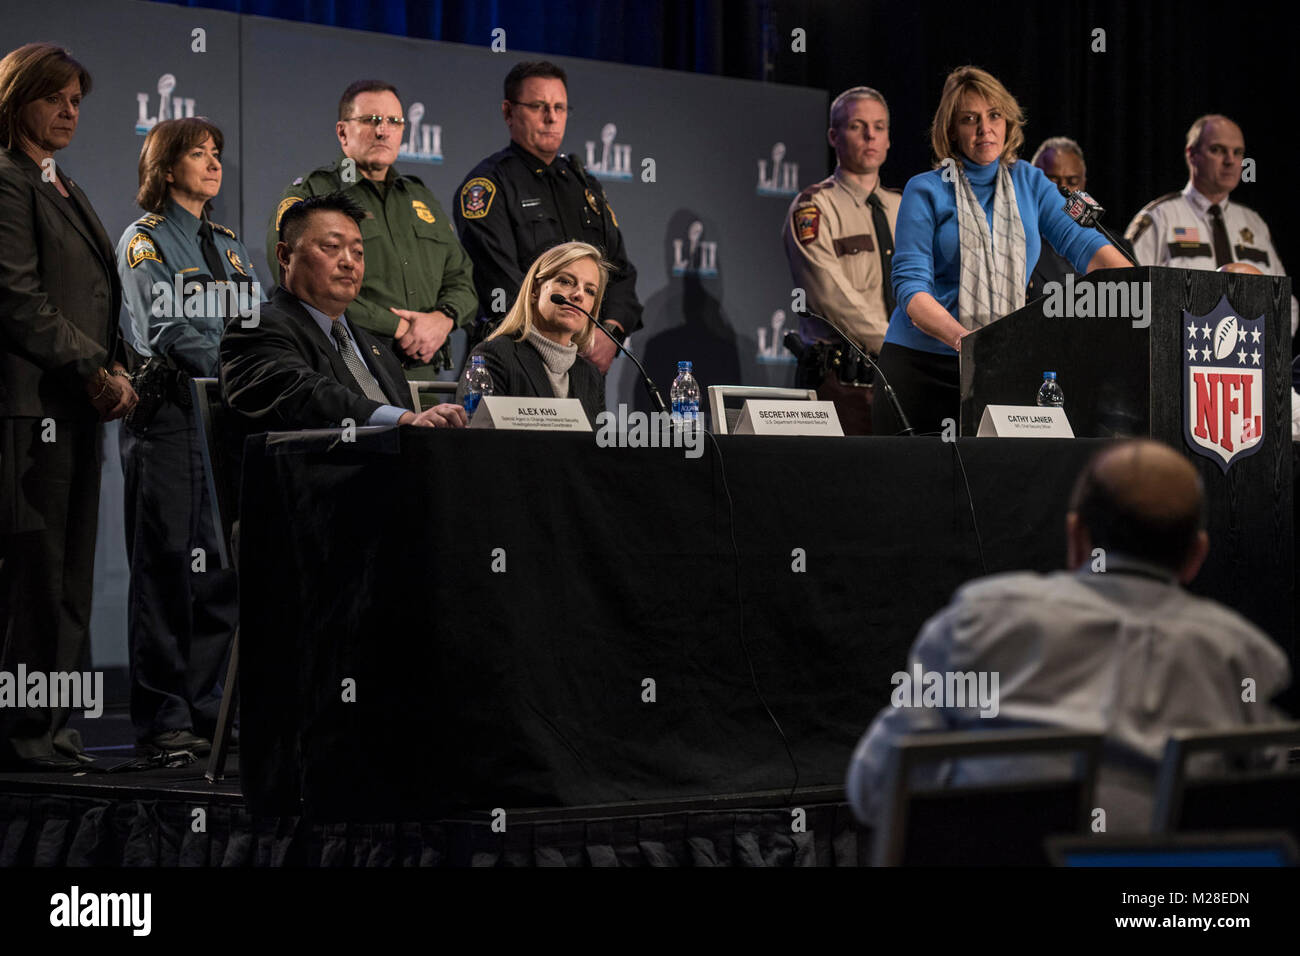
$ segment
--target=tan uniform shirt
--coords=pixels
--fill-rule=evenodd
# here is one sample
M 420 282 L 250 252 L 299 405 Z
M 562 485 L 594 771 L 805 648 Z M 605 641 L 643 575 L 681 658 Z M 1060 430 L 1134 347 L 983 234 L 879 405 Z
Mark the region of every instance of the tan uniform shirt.
M 784 243 L 795 287 L 806 291 L 806 310 L 828 316 L 862 348 L 874 354 L 879 354 L 890 319 L 885 303 L 884 286 L 891 278 L 882 266 L 868 194 L 846 178 L 838 168 L 832 176 L 803 190 L 792 203 L 783 228 Z M 824 323 L 801 317 L 801 334 L 806 342 L 835 342 L 839 339 Z M 879 186 L 874 190 L 881 199 L 892 233 L 895 228 L 902 193 Z

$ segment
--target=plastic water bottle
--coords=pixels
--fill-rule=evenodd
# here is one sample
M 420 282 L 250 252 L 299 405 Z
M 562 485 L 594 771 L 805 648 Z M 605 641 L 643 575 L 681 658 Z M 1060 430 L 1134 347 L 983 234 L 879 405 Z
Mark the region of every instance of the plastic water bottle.
M 473 355 L 469 366 L 464 373 L 465 391 L 463 401 L 463 406 L 468 416 L 473 415 L 482 397 L 494 395 L 494 387 L 490 373 L 485 365 L 483 355 Z
M 1046 371 L 1041 385 L 1038 391 L 1036 402 L 1039 407 L 1063 407 L 1064 399 L 1063 393 L 1057 382 L 1057 373 L 1053 371 Z
M 675 426 L 681 428 L 698 426 L 699 420 L 700 388 L 692 374 L 692 363 L 688 361 L 678 361 L 678 373 L 671 386 L 670 396 L 673 422 Z

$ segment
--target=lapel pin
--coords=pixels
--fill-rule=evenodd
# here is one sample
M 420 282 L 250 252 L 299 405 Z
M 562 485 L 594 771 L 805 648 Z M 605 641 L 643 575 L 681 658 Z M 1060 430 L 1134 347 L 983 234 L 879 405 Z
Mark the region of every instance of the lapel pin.
M 375 356 L 379 356 L 381 353 L 377 346 L 371 345 L 372 352 Z

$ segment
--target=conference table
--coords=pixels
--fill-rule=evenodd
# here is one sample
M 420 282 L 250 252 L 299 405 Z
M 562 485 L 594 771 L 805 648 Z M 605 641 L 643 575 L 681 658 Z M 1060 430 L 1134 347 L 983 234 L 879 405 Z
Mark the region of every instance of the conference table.
M 412 819 L 501 807 L 564 807 L 840 785 L 853 747 L 889 694 L 920 627 L 971 577 L 1015 570 L 1053 571 L 1065 566 L 1064 514 L 1074 478 L 1103 440 L 890 438 L 710 437 L 698 458 L 681 449 L 601 447 L 590 434 L 403 428 L 254 435 L 246 444 L 241 489 L 241 783 L 253 812 Z M 1211 494 L 1210 531 L 1217 545 L 1192 590 L 1227 602 L 1271 634 L 1294 656 L 1290 499 L 1261 514 L 1261 498 Z M 1283 513 L 1287 547 L 1273 547 Z

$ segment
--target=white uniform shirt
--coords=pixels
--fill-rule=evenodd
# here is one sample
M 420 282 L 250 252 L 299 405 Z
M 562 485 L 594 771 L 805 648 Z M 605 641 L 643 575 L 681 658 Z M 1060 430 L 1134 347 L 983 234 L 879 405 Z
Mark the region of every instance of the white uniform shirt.
M 1215 270 L 1217 265 L 1213 247 L 1213 221 L 1208 211 L 1211 202 L 1196 190 L 1190 181 L 1182 191 L 1161 197 L 1148 204 L 1134 218 L 1124 236 L 1133 246 L 1135 257 L 1141 265 L 1192 269 Z M 1287 274 L 1272 242 L 1268 226 L 1257 212 L 1227 197 L 1219 204 L 1228 238 L 1231 261 L 1252 264 L 1265 274 L 1280 276 Z M 1292 336 L 1296 331 L 1300 309 L 1293 294 L 1292 299 Z

